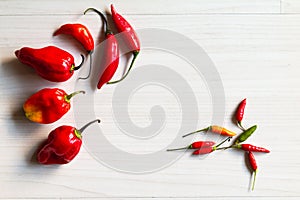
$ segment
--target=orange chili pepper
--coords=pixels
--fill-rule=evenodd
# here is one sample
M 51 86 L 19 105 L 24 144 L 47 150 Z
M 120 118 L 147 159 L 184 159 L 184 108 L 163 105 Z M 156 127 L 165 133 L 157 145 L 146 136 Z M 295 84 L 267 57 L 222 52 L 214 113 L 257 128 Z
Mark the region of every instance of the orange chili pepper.
M 206 128 L 195 131 L 182 136 L 183 137 L 187 137 L 185 136 L 191 135 L 195 133 L 202 132 L 204 131 L 205 132 L 209 131 L 215 133 L 222 135 L 231 137 L 236 135 L 237 134 L 223 127 L 217 126 L 218 125 L 213 125 L 211 126 L 210 126 Z

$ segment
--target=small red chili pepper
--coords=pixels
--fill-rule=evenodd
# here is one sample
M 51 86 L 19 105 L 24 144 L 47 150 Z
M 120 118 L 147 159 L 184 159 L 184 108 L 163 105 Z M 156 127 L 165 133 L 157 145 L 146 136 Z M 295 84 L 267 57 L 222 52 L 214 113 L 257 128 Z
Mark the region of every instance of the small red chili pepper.
M 214 148 L 212 147 L 203 147 L 205 148 L 201 148 L 196 150 L 191 154 L 196 155 L 208 154 L 214 151 Z
M 243 127 L 241 123 L 244 115 L 244 112 L 246 104 L 246 97 L 239 105 L 236 112 L 236 119 L 239 127 L 243 130 L 245 130 L 245 128 Z
M 88 51 L 88 53 L 92 52 L 94 49 L 94 41 L 92 36 L 90 32 L 87 27 L 82 24 L 63 24 L 59 29 L 55 31 L 53 35 L 55 36 L 61 34 L 71 35 L 73 37 L 79 42 L 80 42 L 83 47 Z
M 105 44 L 104 51 L 104 57 L 103 68 L 105 69 L 98 82 L 97 87 L 99 89 L 106 83 L 111 80 L 117 69 L 119 64 L 119 47 L 116 39 L 114 35 L 110 29 L 108 28 L 108 24 L 106 19 L 104 15 L 99 11 L 93 8 L 89 8 L 83 13 L 85 14 L 89 11 L 93 11 L 97 13 L 102 19 L 104 21 L 105 31 L 105 41 L 104 46 Z
M 99 119 L 92 121 L 87 124 L 80 129 L 79 130 L 74 127 L 65 125 L 57 128 L 51 131 L 46 142 L 37 153 L 37 159 L 40 164 L 48 165 L 53 164 L 64 164 L 68 163 L 73 160 L 76 155 L 78 154 L 82 144 L 82 132 L 90 125 L 95 122 L 101 123 Z
M 36 73 L 43 78 L 50 81 L 55 82 L 62 82 L 67 80 L 74 74 L 74 70 L 78 70 L 82 65 L 84 61 L 84 57 L 85 56 L 81 55 L 82 61 L 80 65 L 76 67 L 74 63 L 74 59 L 72 55 L 66 51 L 63 50 L 54 46 L 48 46 L 40 49 L 36 49 L 28 47 L 24 47 L 19 50 L 15 51 L 15 54 L 19 60 L 21 62 L 35 69 Z
M 138 37 L 135 31 L 127 20 L 122 16 L 118 13 L 116 11 L 113 5 L 111 3 L 111 8 L 112 18 L 115 25 L 119 33 L 122 33 L 122 35 L 124 42 L 132 53 L 133 53 L 133 58 L 131 63 L 125 75 L 120 79 L 116 81 L 108 82 L 108 84 L 112 84 L 117 83 L 121 81 L 126 78 L 132 68 L 133 65 L 136 59 L 136 58 L 140 51 L 140 42 Z
M 23 107 L 26 117 L 30 120 L 34 122 L 45 124 L 53 123 L 54 122 L 61 118 L 64 114 L 68 112 L 71 106 L 70 103 L 71 98 L 77 94 L 82 93 L 86 93 L 83 91 L 79 91 L 72 93 L 68 95 L 65 91 L 57 88 L 46 88 L 37 92 L 28 98 L 24 104 Z
M 236 135 L 237 134 L 224 128 L 219 126 L 213 125 L 214 126 L 210 126 L 206 128 L 192 132 L 182 136 L 183 137 L 185 137 L 196 133 L 206 131 L 204 132 L 210 131 L 214 133 L 216 133 L 222 135 L 231 137 Z
M 196 149 L 208 147 L 213 147 L 211 146 L 215 145 L 215 142 L 211 141 L 196 141 L 198 142 L 193 142 L 193 143 L 185 147 L 173 149 L 167 149 L 167 151 L 183 150 L 184 149 Z
M 235 148 L 241 149 L 245 151 L 258 152 L 268 153 L 270 152 L 269 150 L 262 147 L 255 146 L 250 144 L 240 144 L 232 146 Z
M 250 165 L 252 170 L 253 170 L 253 174 L 254 176 L 252 184 L 252 190 L 254 190 L 255 183 L 256 179 L 257 169 L 257 164 L 253 153 L 252 152 L 248 152 L 248 156 Z

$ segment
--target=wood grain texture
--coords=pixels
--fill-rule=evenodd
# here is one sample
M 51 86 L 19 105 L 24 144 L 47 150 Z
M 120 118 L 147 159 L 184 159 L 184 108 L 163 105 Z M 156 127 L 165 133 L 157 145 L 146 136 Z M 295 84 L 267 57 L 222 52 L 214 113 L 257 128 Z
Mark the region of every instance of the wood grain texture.
M 281 9 L 282 13 L 287 13 L 285 14 L 292 13 L 299 13 L 300 11 L 300 2 L 296 0 L 281 0 Z
M 195 0 L 190 0 L 188 4 L 184 4 L 179 0 L 156 0 L 141 2 L 137 0 L 131 0 L 130 2 L 118 0 L 112 1 L 105 0 L 101 1 L 94 0 L 82 1 L 65 0 L 63 3 L 59 0 L 49 1 L 43 1 L 43 6 L 40 5 L 38 0 L 31 0 L 24 4 L 22 0 L 12 0 L 6 1 L 0 1 L 2 12 L 0 15 L 52 15 L 73 14 L 77 15 L 83 12 L 87 7 L 91 7 L 93 6 L 103 10 L 108 9 L 110 4 L 115 3 L 121 12 L 126 15 L 136 14 L 140 15 L 157 14 L 176 14 L 174 15 L 189 14 L 214 13 L 280 13 L 280 0 L 203 0 L 199 1 Z
M 267 155 L 257 155 L 259 167 L 255 192 L 248 192 L 251 174 L 245 165 L 244 154 L 239 151 L 230 150 L 216 153 L 203 159 L 178 152 L 182 157 L 172 164 L 154 173 L 137 174 L 123 173 L 107 167 L 96 160 L 84 147 L 74 161 L 65 166 L 40 166 L 31 162 L 34 153 L 39 144 L 52 129 L 62 124 L 75 124 L 73 110 L 56 123 L 49 125 L 37 125 L 26 120 L 22 112 L 22 104 L 29 95 L 44 87 L 60 87 L 69 92 L 75 90 L 77 76 L 86 74 L 88 61 L 83 69 L 70 80 L 61 84 L 49 83 L 36 76 L 32 70 L 16 61 L 13 51 L 23 46 L 32 46 L 37 47 L 54 44 L 72 52 L 78 63 L 82 49 L 78 44 L 68 37 L 52 38 L 52 32 L 64 22 L 82 22 L 90 28 L 94 36 L 98 38 L 101 26 L 98 18 L 93 15 L 81 16 L 82 9 L 89 6 L 104 8 L 108 1 L 75 1 L 68 6 L 69 1 L 45 1 L 41 5 L 32 0 L 28 1 L 0 1 L 1 14 L 0 19 L 0 87 L 2 96 L 0 100 L 0 124 L 2 128 L 0 144 L 0 198 L 72 199 L 76 198 L 93 199 L 219 199 L 298 199 L 300 195 L 299 187 L 300 183 L 299 162 L 298 157 L 300 138 L 297 132 L 300 119 L 300 107 L 298 102 L 300 97 L 299 61 L 300 45 L 300 15 L 268 14 L 280 12 L 280 1 L 205 1 L 185 3 L 176 0 L 168 10 L 158 1 L 150 1 L 136 7 L 136 1 L 116 1 L 116 5 L 126 14 L 137 29 L 150 28 L 168 29 L 185 35 L 203 48 L 214 63 L 221 77 L 226 98 L 224 125 L 230 129 L 239 132 L 231 120 L 232 114 L 238 102 L 246 96 L 249 101 L 246 111 L 245 126 L 258 124 L 258 130 L 249 142 L 269 148 L 272 152 Z M 146 126 L 151 122 L 149 109 L 158 104 L 165 109 L 167 122 L 161 134 L 147 140 L 140 140 L 129 137 L 119 130 L 113 115 L 112 100 L 115 86 L 105 88 L 95 94 L 95 114 L 102 119 L 101 129 L 107 139 L 121 150 L 136 154 L 154 152 L 164 148 L 173 140 L 181 122 L 181 108 L 177 100 L 169 91 L 159 87 L 146 87 L 134 94 L 129 102 L 129 113 L 135 125 Z M 198 128 L 208 126 L 213 115 L 211 97 L 204 80 L 192 70 L 190 66 L 179 58 L 165 52 L 143 49 L 136 63 L 136 69 L 148 64 L 162 64 L 170 67 L 184 77 L 196 95 L 199 113 Z M 195 139 L 209 138 L 208 136 L 198 135 Z M 123 158 L 119 156 L 118 161 L 122 162 Z M 169 41 L 171 45 L 178 41 Z M 140 163 L 147 166 L 151 163 Z M 116 78 L 122 72 L 118 71 Z M 82 114 L 87 114 L 83 109 Z M 171 2 L 165 1 L 166 5 Z

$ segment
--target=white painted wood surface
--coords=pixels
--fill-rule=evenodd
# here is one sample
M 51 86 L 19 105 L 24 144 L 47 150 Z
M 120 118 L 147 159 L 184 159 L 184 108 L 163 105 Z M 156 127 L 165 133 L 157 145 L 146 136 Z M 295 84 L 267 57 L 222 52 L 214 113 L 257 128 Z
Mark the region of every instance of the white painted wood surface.
M 178 0 L 174 1 L 114 1 L 120 12 L 124 14 L 137 29 L 148 28 L 165 28 L 185 35 L 200 45 L 207 53 L 214 63 L 222 79 L 226 98 L 226 112 L 223 126 L 239 131 L 231 121 L 232 113 L 238 102 L 246 96 L 250 102 L 247 108 L 245 125 L 249 126 L 256 122 L 259 126 L 259 131 L 248 141 L 271 149 L 272 153 L 267 155 L 257 155 L 259 168 L 255 192 L 249 192 L 250 173 L 245 165 L 241 152 L 231 151 L 218 152 L 204 159 L 191 158 L 187 153 L 173 164 L 157 172 L 137 175 L 119 172 L 105 166 L 98 162 L 83 147 L 73 163 L 59 167 L 34 165 L 30 161 L 40 141 L 46 138 L 49 131 L 62 124 L 74 124 L 72 110 L 58 122 L 50 125 L 36 125 L 26 120 L 21 110 L 22 104 L 30 94 L 44 87 L 60 87 L 69 92 L 73 91 L 76 80 L 76 74 L 71 80 L 60 84 L 50 83 L 39 78 L 27 67 L 16 61 L 14 51 L 23 46 L 41 47 L 49 44 L 53 44 L 66 48 L 75 55 L 78 63 L 80 46 L 69 38 L 52 38 L 52 32 L 62 24 L 70 22 L 82 22 L 88 26 L 96 38 L 99 33 L 99 19 L 93 15 L 82 16 L 83 9 L 92 6 L 106 11 L 110 1 L 42 1 L 1 0 L 0 5 L 0 63 L 1 110 L 0 115 L 1 134 L 0 147 L 0 198 L 42 198 L 46 199 L 61 198 L 129 199 L 136 198 L 153 199 L 184 199 L 188 198 L 213 199 L 300 199 L 299 145 L 300 141 L 298 130 L 300 119 L 300 81 L 299 77 L 300 27 L 299 2 L 290 0 L 263 0 L 259 1 L 247 0 L 207 0 L 182 2 Z M 97 93 L 96 99 L 98 110 L 96 114 L 103 120 L 102 129 L 111 143 L 128 152 L 135 153 L 158 151 L 168 145 L 172 139 L 172 132 L 178 128 L 175 123 L 180 121 L 180 109 L 173 98 L 161 92 L 160 88 L 152 88 L 140 91 L 130 103 L 130 116 L 137 125 L 144 126 L 149 123 L 149 109 L 156 104 L 144 105 L 152 93 L 155 100 L 161 100 L 173 117 L 163 133 L 147 141 L 135 140 L 119 132 L 113 118 L 110 105 L 113 88 L 105 87 L 102 93 Z M 198 128 L 207 126 L 213 114 L 208 92 L 203 92 L 203 81 L 168 57 L 158 53 L 144 50 L 137 61 L 136 67 L 151 63 L 171 63 L 175 69 L 188 76 L 190 84 L 197 95 L 199 114 Z

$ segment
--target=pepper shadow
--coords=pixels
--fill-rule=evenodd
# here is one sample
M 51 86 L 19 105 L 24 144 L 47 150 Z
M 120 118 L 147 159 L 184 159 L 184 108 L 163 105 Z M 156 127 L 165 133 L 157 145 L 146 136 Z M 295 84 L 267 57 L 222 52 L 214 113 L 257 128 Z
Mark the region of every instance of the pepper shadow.
M 38 134 L 39 130 L 41 129 L 41 125 L 30 121 L 25 117 L 22 105 L 26 100 L 30 96 L 37 91 L 46 85 L 49 86 L 55 86 L 55 83 L 50 82 L 43 79 L 36 74 L 34 69 L 21 63 L 15 58 L 2 63 L 1 64 L 1 77 L 2 81 L 6 82 L 11 87 L 9 93 L 9 99 L 12 99 L 10 103 L 7 106 L 5 110 L 10 113 L 5 114 L 6 118 L 4 120 L 11 126 L 7 126 L 7 134 L 13 135 L 15 137 L 26 137 L 33 134 Z

